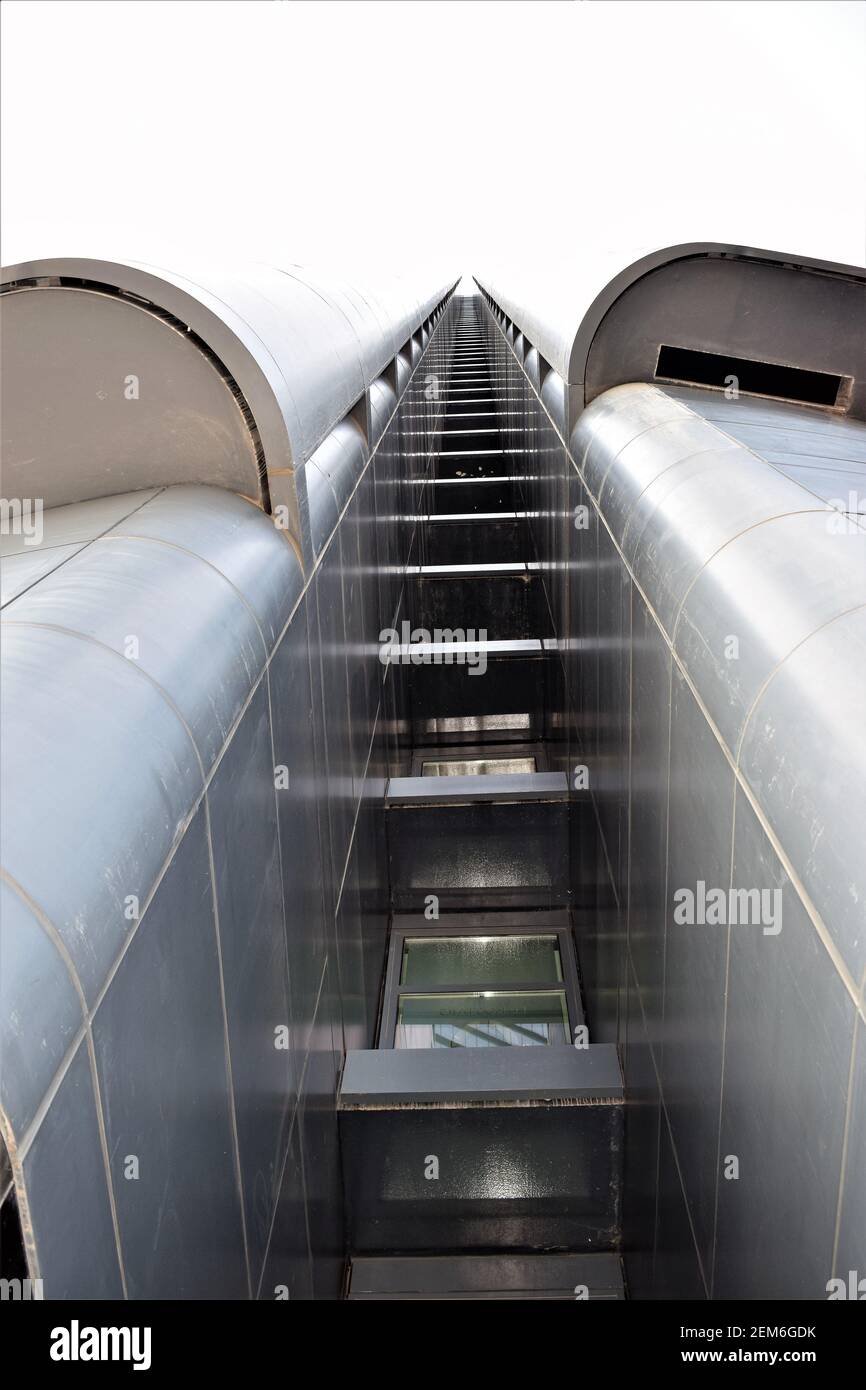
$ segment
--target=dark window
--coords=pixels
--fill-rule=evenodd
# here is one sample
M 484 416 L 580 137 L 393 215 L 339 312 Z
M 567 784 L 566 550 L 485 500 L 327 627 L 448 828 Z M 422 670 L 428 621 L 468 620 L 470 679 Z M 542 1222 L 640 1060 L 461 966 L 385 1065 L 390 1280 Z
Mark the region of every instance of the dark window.
M 662 345 L 659 350 L 655 378 L 724 390 L 734 384 L 739 392 L 828 407 L 846 403 L 851 378 L 777 364 L 678 347 Z

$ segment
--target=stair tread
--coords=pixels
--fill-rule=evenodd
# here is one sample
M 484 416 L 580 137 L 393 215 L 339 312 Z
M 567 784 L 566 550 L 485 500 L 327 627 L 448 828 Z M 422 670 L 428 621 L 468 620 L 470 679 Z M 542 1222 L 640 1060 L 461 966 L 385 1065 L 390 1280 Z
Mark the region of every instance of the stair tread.
M 528 799 L 558 799 L 568 796 L 568 782 L 565 772 L 537 772 L 532 773 L 487 774 L 441 777 L 390 777 L 386 787 L 386 801 L 391 804 L 424 804 L 437 805 L 455 801 L 510 801 Z
M 510 1105 L 527 1103 L 622 1104 L 623 1080 L 615 1043 L 591 1043 L 585 1047 L 551 1046 L 396 1049 L 392 1048 L 348 1050 L 337 1102 L 341 1110 L 402 1108 L 423 1105 Z
M 349 1298 L 491 1299 L 502 1298 L 574 1299 L 576 1287 L 587 1286 L 590 1299 L 623 1300 L 625 1295 L 620 1257 L 608 1251 L 591 1253 L 397 1256 L 360 1256 L 352 1259 L 350 1269 Z

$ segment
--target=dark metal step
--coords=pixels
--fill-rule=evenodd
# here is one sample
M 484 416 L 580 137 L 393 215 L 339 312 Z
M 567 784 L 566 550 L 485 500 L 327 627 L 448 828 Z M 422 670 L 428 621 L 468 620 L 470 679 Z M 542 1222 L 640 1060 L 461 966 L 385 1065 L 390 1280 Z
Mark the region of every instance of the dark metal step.
M 488 777 L 392 779 L 386 805 L 386 822 L 391 873 L 392 901 L 395 910 L 421 910 L 428 895 L 436 895 L 441 908 L 526 907 L 557 907 L 569 903 L 569 809 L 566 778 L 562 773 Z M 429 783 L 438 784 L 431 793 Z
M 527 566 L 520 573 L 503 573 L 487 568 L 485 563 L 473 571 L 446 575 L 423 574 L 410 577 L 407 582 L 407 610 L 416 626 L 428 629 L 472 629 L 492 640 L 522 639 L 550 635 L 550 617 L 539 573 Z
M 491 477 L 437 478 L 430 480 L 424 491 L 425 505 L 428 513 L 488 513 L 496 511 L 516 511 L 520 499 L 512 478 L 500 472 Z M 500 454 L 493 462 L 498 462 L 500 470 L 507 460 Z M 475 459 L 468 458 L 461 461 L 470 466 L 474 465 Z
M 513 516 L 497 518 L 495 514 L 486 514 L 482 522 L 474 516 L 469 520 L 465 519 L 464 513 L 438 515 L 435 523 L 424 525 L 420 549 L 426 564 L 483 563 L 489 561 L 518 561 L 527 553 L 529 544 L 525 520 Z
M 478 1255 L 406 1257 L 355 1257 L 350 1266 L 347 1296 L 348 1300 L 426 1301 L 493 1301 L 516 1300 L 553 1301 L 622 1301 L 625 1295 L 620 1257 L 610 1252 L 573 1255 Z
M 607 1043 L 581 1048 L 558 1046 L 349 1051 L 338 1102 L 352 1254 L 458 1253 L 565 1251 L 615 1251 L 619 1237 L 619 1186 L 612 1178 L 620 1162 L 623 1125 L 623 1087 L 616 1047 Z

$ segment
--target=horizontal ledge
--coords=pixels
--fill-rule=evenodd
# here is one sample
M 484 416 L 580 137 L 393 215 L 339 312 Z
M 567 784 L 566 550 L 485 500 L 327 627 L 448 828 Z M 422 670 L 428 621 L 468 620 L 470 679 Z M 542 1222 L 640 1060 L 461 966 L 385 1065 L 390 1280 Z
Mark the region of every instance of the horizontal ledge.
M 544 650 L 544 643 L 550 639 L 517 639 L 414 642 L 393 645 L 387 648 L 388 657 L 395 663 L 413 655 L 438 659 L 435 664 L 447 664 L 449 659 L 476 653 L 492 656 L 503 655 L 541 655 Z
M 440 455 L 452 458 L 475 457 L 498 457 L 508 454 L 522 452 L 522 450 L 512 449 L 493 448 L 493 449 L 456 450 L 440 451 Z M 427 451 L 408 451 L 406 457 L 427 457 Z M 413 482 L 423 486 L 425 479 L 414 479 Z
M 441 805 L 448 802 L 473 802 L 484 801 L 511 802 L 525 800 L 560 800 L 568 797 L 568 782 L 565 772 L 543 773 L 480 774 L 476 775 L 440 777 L 391 777 L 386 786 L 386 801 L 392 805 Z
M 415 485 L 422 488 L 426 486 L 469 486 L 482 484 L 491 486 L 519 482 L 534 481 L 529 475 L 510 475 L 480 475 L 451 478 L 445 477 L 412 480 Z M 455 453 L 444 453 L 439 455 L 440 460 L 460 456 Z
M 405 573 L 409 575 L 428 575 L 441 576 L 454 575 L 482 577 L 486 574 L 524 574 L 529 572 L 532 562 L 481 562 L 475 563 L 407 566 Z
M 484 909 L 444 913 L 438 920 L 435 934 L 446 936 L 455 928 L 491 934 L 503 929 L 526 930 L 568 929 L 571 924 L 569 909 L 560 907 L 528 910 L 512 909 L 507 911 Z M 392 927 L 395 932 L 401 930 L 416 934 L 430 933 L 430 922 L 422 912 L 398 911 L 392 915 Z
M 551 1046 L 428 1049 L 420 1050 L 387 1049 L 349 1050 L 338 1097 L 340 1109 L 380 1109 L 457 1104 L 518 1105 L 522 1103 L 622 1103 L 623 1082 L 615 1044 L 602 1042 L 585 1047 Z
M 439 523 L 444 522 L 458 522 L 492 520 L 510 520 L 525 519 L 527 515 L 525 512 L 510 511 L 498 512 L 443 513 L 423 515 L 413 519 L 422 521 Z
M 585 1285 L 591 1298 L 623 1299 L 623 1282 L 619 1255 L 610 1252 L 596 1251 L 573 1254 L 517 1254 L 510 1252 L 491 1255 L 357 1256 L 352 1259 L 349 1299 L 383 1299 L 392 1295 L 400 1300 L 458 1298 L 462 1299 L 555 1298 L 574 1300 L 576 1286 Z
M 539 570 L 538 561 L 526 562 L 497 562 L 468 564 L 464 566 L 456 565 L 407 567 L 406 573 L 418 577 L 448 578 L 450 575 L 456 578 L 483 579 L 488 576 L 505 578 L 517 576 L 534 576 Z

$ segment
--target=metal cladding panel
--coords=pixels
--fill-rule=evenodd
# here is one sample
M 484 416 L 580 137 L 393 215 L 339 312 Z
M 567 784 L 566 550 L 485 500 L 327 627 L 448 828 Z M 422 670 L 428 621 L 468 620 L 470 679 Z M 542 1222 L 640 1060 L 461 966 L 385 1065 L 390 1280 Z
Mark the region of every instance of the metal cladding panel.
M 70 1062 L 50 1106 L 23 1161 L 23 1188 L 26 1193 L 29 1228 L 24 1238 L 31 1271 L 43 1279 L 45 1299 L 121 1300 L 125 1294 L 114 1227 L 87 1042 L 82 1040 Z M 118 1184 L 132 1190 L 138 1185 L 131 1182 Z
M 610 391 L 593 403 L 592 412 L 582 413 L 571 435 L 569 452 L 582 473 L 588 490 L 597 501 L 606 476 L 621 449 L 643 433 L 669 422 L 689 420 L 688 412 L 680 403 L 669 399 L 661 391 L 638 384 L 627 384 Z
M 272 714 L 275 766 L 288 769 L 288 785 L 280 789 L 277 800 L 284 885 L 290 885 L 291 899 L 287 936 L 293 1017 L 293 1047 L 303 1056 L 309 1041 L 328 943 L 323 906 L 323 868 L 319 829 L 319 806 L 326 798 L 325 779 L 317 768 L 308 625 L 309 601 L 306 596 L 276 649 L 268 673 Z
M 371 447 L 375 448 L 384 432 L 396 405 L 396 394 L 391 384 L 385 379 L 380 377 L 370 386 L 370 404 L 372 428 Z
M 866 866 L 863 855 L 863 827 L 866 822 L 866 722 L 863 708 L 866 685 L 866 593 L 860 607 L 833 620 L 814 632 L 778 667 L 752 710 L 743 736 L 739 756 L 740 767 L 816 907 L 853 981 L 862 981 L 866 958 Z
M 698 576 L 682 607 L 675 633 L 675 647 L 689 674 L 699 687 L 710 714 L 731 750 L 738 752 L 743 730 L 756 700 L 775 670 L 814 631 L 866 601 L 866 535 L 854 529 L 841 533 L 828 529 L 834 518 L 809 512 L 774 519 L 742 533 L 715 554 Z M 736 661 L 725 657 L 725 646 L 728 635 L 737 634 L 740 646 Z
M 614 531 L 625 539 L 633 511 L 638 508 L 645 491 L 657 483 L 661 475 L 684 463 L 711 455 L 719 461 L 722 469 L 732 460 L 728 456 L 736 451 L 736 445 L 707 429 L 705 421 L 692 417 L 683 417 L 651 427 L 625 444 L 616 456 L 616 465 L 607 469 L 598 486 L 597 498 Z
M 0 541 L 0 553 L 4 557 L 31 552 L 40 547 L 46 549 L 69 545 L 80 546 L 88 543 L 124 520 L 157 495 L 157 490 L 151 488 L 48 509 L 41 512 L 41 533 L 37 535 L 23 527 L 20 534 L 4 532 Z
M 181 484 L 165 490 L 112 528 L 112 534 L 148 539 L 188 551 L 219 572 L 237 592 L 259 625 L 265 645 L 270 648 L 288 621 L 303 589 L 303 575 L 299 559 L 276 515 L 273 522 L 249 502 L 216 488 Z
M 344 618 L 341 537 L 338 533 L 317 570 L 310 591 L 317 611 L 315 625 L 311 613 L 310 622 L 311 660 L 318 671 L 321 684 L 321 701 L 324 747 L 322 756 L 327 768 L 327 807 L 331 860 L 327 873 L 327 889 L 335 896 L 329 910 L 334 911 L 351 835 L 353 815 L 353 790 L 350 737 L 351 721 L 348 699 L 347 657 Z
M 268 345 L 297 412 L 299 434 L 290 440 L 294 462 L 307 458 L 350 407 L 363 395 L 366 385 L 361 346 L 351 324 L 339 304 L 339 292 L 331 291 L 325 298 L 320 290 L 290 272 L 255 266 L 240 274 L 203 276 L 204 287 L 223 302 L 233 304 L 244 321 L 254 328 L 257 338 Z
M 862 1252 L 866 1245 L 866 1188 L 862 1180 L 862 1156 L 866 1151 L 866 1021 L 862 1017 L 857 1020 L 850 1091 L 850 1118 L 840 1213 L 839 1239 L 834 1275 L 847 1280 L 849 1271 L 861 1267 Z
M 671 684 L 671 653 L 640 596 L 634 595 L 630 649 L 632 692 L 630 705 L 631 747 L 631 820 L 629 876 L 630 894 L 629 923 L 631 960 L 644 1000 L 648 1023 L 657 1037 L 664 994 L 664 948 L 666 924 L 666 861 L 667 801 L 670 734 L 669 699 Z
M 477 283 L 568 383 L 578 388 L 579 406 L 620 382 L 651 379 L 661 342 L 856 376 L 852 412 L 861 419 L 866 411 L 866 383 L 863 379 L 863 310 L 866 273 L 862 268 L 727 243 L 693 242 L 651 251 L 624 268 L 617 253 L 582 258 L 581 262 L 552 268 L 548 256 L 529 259 L 521 270 L 501 267 L 477 276 Z M 745 297 L 750 299 L 750 313 L 740 312 Z
M 829 509 L 747 452 L 720 448 L 680 461 L 648 486 L 630 513 L 623 548 L 643 589 L 653 595 L 655 607 L 667 632 L 672 632 L 681 605 L 692 583 L 715 552 L 747 528 L 787 513 Z
M 340 1151 L 337 1129 L 336 1090 L 343 1050 L 336 959 L 331 957 L 325 967 L 298 1111 L 313 1281 L 313 1298 L 338 1299 L 341 1294 L 346 1252 Z
M 670 1127 L 683 1171 L 683 1182 L 691 1200 L 696 1239 L 705 1263 L 711 1258 L 717 1163 L 718 1122 L 725 1013 L 726 932 L 677 922 L 668 907 L 665 928 L 665 1043 L 661 1059 L 660 1078 L 667 1102 Z M 729 882 L 735 782 L 733 771 L 685 680 L 675 671 L 672 689 L 667 877 L 669 898 L 677 890 L 704 882 L 715 885 Z
M 180 714 L 195 743 L 204 769 L 212 767 L 267 657 L 266 645 L 252 613 L 225 577 L 198 558 L 174 547 L 110 534 L 93 543 L 7 607 L 3 614 L 8 623 L 62 630 L 85 637 L 124 658 L 148 676 Z
M 0 1078 L 3 1111 L 14 1139 L 20 1142 L 74 1038 L 83 1025 L 82 1002 L 49 926 L 40 922 L 20 895 L 6 881 L 0 881 L 0 1030 L 0 1054 L 3 1062 Z
M 339 518 L 339 509 L 333 489 L 324 472 L 320 471 L 313 459 L 301 469 L 297 471 L 296 476 L 300 509 L 301 534 L 305 555 L 309 555 L 311 562 L 318 558 L 333 533 Z M 328 448 L 327 440 L 324 448 Z
M 558 373 L 550 367 L 546 372 L 541 385 L 541 400 L 552 420 L 564 438 L 567 436 L 567 391 L 566 384 Z
M 307 467 L 314 466 L 327 481 L 334 495 L 338 515 L 343 512 L 360 478 L 368 459 L 367 445 L 360 428 L 352 421 L 344 421 L 331 432 L 311 459 Z
M 408 356 L 403 347 L 395 356 L 397 395 L 401 396 L 411 376 L 412 366 Z
M 665 394 L 674 396 L 687 407 L 772 464 L 776 469 L 823 501 L 844 512 L 861 515 L 866 511 L 866 431 L 859 420 L 839 417 L 826 411 L 746 396 L 729 400 L 721 392 L 664 386 Z
M 191 823 L 93 1019 L 93 1041 L 104 1108 L 106 1139 L 112 1162 L 120 1238 L 129 1295 L 135 1299 L 244 1298 L 247 1290 L 239 1190 L 233 1160 L 232 1119 L 207 831 L 203 809 Z M 138 1157 L 138 1180 L 124 1178 L 126 1155 Z
M 21 534 L 3 534 L 0 538 L 0 608 L 5 606 L 60 566 L 86 546 L 130 516 L 156 495 L 156 489 L 147 490 L 61 506 L 40 513 L 37 526 L 32 515 L 28 527 L 22 527 Z
M 56 547 L 44 547 L 0 557 L 0 607 L 4 607 L 77 553 L 87 542 L 80 542 Z
M 841 416 L 830 410 L 773 399 L 746 395 L 730 396 L 721 391 L 659 382 L 659 388 L 669 398 L 678 400 L 693 412 L 719 425 L 743 442 L 749 442 L 747 431 L 760 446 L 757 452 L 782 447 L 785 452 L 810 455 L 832 451 L 837 457 L 863 463 L 864 437 L 862 422 Z M 821 442 L 817 449 L 815 435 Z
M 286 273 L 315 291 L 324 302 L 339 310 L 357 343 L 359 357 L 366 385 L 370 384 L 381 369 L 383 353 L 386 361 L 392 356 L 400 340 L 399 335 L 402 324 L 394 322 L 394 317 L 375 289 L 369 288 L 362 291 L 341 280 L 323 276 L 308 268 L 299 265 L 286 268 Z
M 524 370 L 528 379 L 538 392 L 540 390 L 540 372 L 539 355 L 538 350 L 534 347 L 530 347 L 527 352 L 524 364 Z
M 258 1297 L 264 1300 L 271 1300 L 284 1291 L 291 1302 L 312 1300 L 312 1276 L 307 1225 L 307 1215 L 301 1154 L 300 1120 L 296 1112 L 292 1123 L 267 1261 L 263 1272 Z
M 263 1266 L 279 1187 L 287 1126 L 297 1094 L 304 1052 L 299 1052 L 293 1032 L 283 906 L 280 849 L 276 793 L 268 683 L 262 682 L 257 688 L 208 788 L 208 804 L 228 1036 L 232 1061 L 232 1076 L 248 1250 L 254 1285 Z M 300 885 L 292 880 L 289 892 L 299 891 Z
M 4 674 L 2 696 L 2 865 L 55 927 L 74 966 L 89 1004 L 95 1000 L 132 926 L 130 902 L 134 897 L 142 908 L 203 787 L 202 770 L 191 736 L 171 704 L 135 663 L 83 636 L 22 624 L 4 623 Z
M 778 1299 L 825 1299 L 831 1274 L 846 1123 L 846 1094 L 856 1007 L 741 789 L 737 798 L 732 868 L 732 885 L 781 895 L 781 934 L 772 938 L 751 930 L 732 930 L 727 978 L 727 1015 L 724 1081 L 721 1112 L 720 1153 L 740 1156 L 740 1176 L 737 1182 L 718 1183 L 714 1296 L 718 1299 L 762 1299 L 770 1288 Z M 864 1148 L 852 1131 L 849 1146 L 861 1164 Z M 808 992 L 808 1007 L 803 1007 L 804 987 Z

